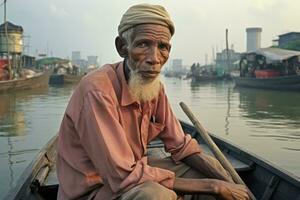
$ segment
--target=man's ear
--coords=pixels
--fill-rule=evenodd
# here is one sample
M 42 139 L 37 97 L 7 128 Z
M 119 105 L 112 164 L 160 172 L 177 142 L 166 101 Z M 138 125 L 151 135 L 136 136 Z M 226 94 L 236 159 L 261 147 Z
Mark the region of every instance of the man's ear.
M 126 42 L 121 38 L 118 36 L 117 38 L 116 36 L 115 42 L 115 46 L 117 50 L 119 55 L 123 58 L 127 57 L 127 53 L 128 54 Z

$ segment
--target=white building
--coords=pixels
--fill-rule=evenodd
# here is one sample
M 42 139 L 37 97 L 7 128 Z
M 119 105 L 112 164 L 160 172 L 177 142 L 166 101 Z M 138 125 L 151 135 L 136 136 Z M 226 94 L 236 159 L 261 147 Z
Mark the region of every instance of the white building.
M 182 59 L 173 59 L 172 62 L 172 71 L 181 72 L 183 69 L 182 63 Z
M 246 29 L 247 35 L 247 52 L 255 51 L 256 50 L 260 48 L 261 48 L 261 36 L 262 28 L 256 27 L 250 27 L 252 28 L 248 28 Z
M 88 66 L 92 65 L 97 66 L 98 64 L 98 56 L 96 56 L 90 55 L 92 56 L 87 56 Z
M 81 59 L 81 55 L 80 51 L 72 51 L 72 62 L 75 62 Z

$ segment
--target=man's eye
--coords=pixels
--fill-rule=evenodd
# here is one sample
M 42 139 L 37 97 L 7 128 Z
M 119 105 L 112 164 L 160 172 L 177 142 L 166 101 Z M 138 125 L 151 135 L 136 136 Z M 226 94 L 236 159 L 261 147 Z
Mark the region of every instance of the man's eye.
M 142 43 L 138 43 L 137 46 L 137 47 L 142 48 L 146 47 L 148 45 L 144 42 L 140 42 Z
M 169 46 L 165 44 L 159 44 L 159 49 L 164 50 L 169 50 Z

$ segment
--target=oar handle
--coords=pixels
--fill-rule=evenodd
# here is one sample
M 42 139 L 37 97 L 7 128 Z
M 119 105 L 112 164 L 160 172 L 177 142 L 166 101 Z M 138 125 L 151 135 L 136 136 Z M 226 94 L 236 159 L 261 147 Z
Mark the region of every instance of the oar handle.
M 185 113 L 189 118 L 201 136 L 210 148 L 217 159 L 225 169 L 229 172 L 233 179 L 235 183 L 246 185 L 235 170 L 231 164 L 223 154 L 218 147 L 211 138 L 207 132 L 202 126 L 201 124 L 197 119 L 192 112 L 185 103 L 181 102 L 180 101 L 180 105 L 183 110 Z M 253 195 L 249 189 L 250 197 L 252 200 L 256 200 L 255 196 Z

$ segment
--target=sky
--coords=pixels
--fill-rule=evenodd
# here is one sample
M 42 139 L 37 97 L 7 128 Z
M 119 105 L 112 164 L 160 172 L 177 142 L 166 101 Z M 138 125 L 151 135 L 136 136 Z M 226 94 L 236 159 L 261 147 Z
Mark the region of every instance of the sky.
M 71 51 L 81 51 L 81 57 L 85 59 L 89 55 L 98 55 L 100 64 L 115 62 L 121 59 L 114 48 L 114 40 L 117 35 L 117 27 L 124 12 L 132 5 L 139 3 L 147 3 L 163 5 L 168 10 L 175 25 L 175 34 L 172 39 L 171 59 L 183 59 L 183 65 L 190 65 L 195 62 L 205 63 L 205 54 L 211 62 L 213 51 L 219 51 L 226 47 L 225 33 L 226 27 L 229 32 L 229 45 L 233 47 L 235 51 L 242 52 L 246 51 L 246 27 L 259 27 L 263 29 L 261 35 L 261 47 L 267 47 L 272 45 L 272 40 L 277 38 L 281 34 L 293 31 L 300 32 L 300 10 L 300 0 L 177 0 L 147 0 L 142 1 L 132 0 L 89 0 L 7 0 L 7 20 L 24 28 L 24 43 L 30 47 L 25 50 L 33 55 L 40 53 L 46 53 L 50 56 L 56 56 L 64 58 L 71 58 Z M 3 6 L 0 6 L 0 21 L 3 22 Z

